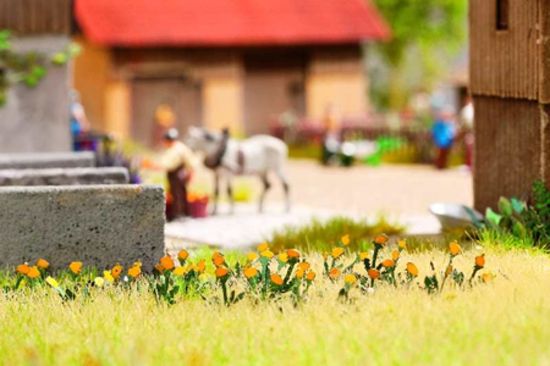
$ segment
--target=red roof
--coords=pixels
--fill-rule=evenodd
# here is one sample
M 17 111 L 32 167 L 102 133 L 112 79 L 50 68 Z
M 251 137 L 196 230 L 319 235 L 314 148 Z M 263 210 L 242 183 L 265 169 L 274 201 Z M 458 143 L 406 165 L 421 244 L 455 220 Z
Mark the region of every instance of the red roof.
M 377 40 L 389 38 L 390 29 L 369 0 L 77 0 L 75 7 L 76 17 L 85 35 L 93 42 L 106 45 L 133 46 L 206 46 L 321 44 L 357 42 L 363 40 Z

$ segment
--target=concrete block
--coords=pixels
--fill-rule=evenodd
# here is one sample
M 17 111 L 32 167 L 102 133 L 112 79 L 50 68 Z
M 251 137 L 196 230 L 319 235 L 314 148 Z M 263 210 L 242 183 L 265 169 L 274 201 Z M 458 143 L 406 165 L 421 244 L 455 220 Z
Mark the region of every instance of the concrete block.
M 123 167 L 103 167 L 99 168 L 63 168 L 41 169 L 27 169 L 5 170 L 0 170 L 0 186 L 31 186 L 42 185 L 46 186 L 55 185 L 79 185 L 102 184 L 125 184 L 129 183 L 129 174 L 127 169 Z
M 144 271 L 150 271 L 164 252 L 164 194 L 161 186 L 139 185 L 100 185 L 96 186 L 0 187 L 0 267 L 13 266 L 26 261 L 30 262 L 42 257 L 50 261 L 53 269 L 66 268 L 71 261 L 82 261 L 85 265 L 100 268 L 107 268 L 119 262 L 126 267 L 137 260 L 142 260 Z
M 95 155 L 91 152 L 60 152 L 56 153 L 32 153 L 0 154 L 0 169 L 36 169 L 59 168 L 93 167 L 95 166 Z

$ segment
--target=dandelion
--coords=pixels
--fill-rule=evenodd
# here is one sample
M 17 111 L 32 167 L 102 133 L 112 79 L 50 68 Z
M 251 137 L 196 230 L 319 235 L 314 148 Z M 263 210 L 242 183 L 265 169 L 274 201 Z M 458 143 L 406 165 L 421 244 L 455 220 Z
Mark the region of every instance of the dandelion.
M 112 283 L 116 280 L 115 279 L 113 276 L 111 271 L 104 271 L 103 274 L 103 279 L 108 282 L 111 283 Z
M 30 267 L 25 263 L 23 264 L 21 264 L 16 267 L 16 272 L 23 275 L 27 275 L 30 270 Z
M 58 288 L 59 287 L 59 283 L 53 278 L 50 276 L 48 276 L 45 281 L 52 287 L 54 288 Z
M 47 269 L 50 265 L 48 261 L 42 258 L 41 258 L 37 260 L 36 265 L 39 268 L 43 270 Z
M 340 247 L 334 247 L 331 252 L 332 257 L 335 259 L 336 259 L 341 256 L 344 252 L 344 249 Z
M 329 272 L 329 278 L 333 280 L 335 280 L 340 276 L 341 272 L 338 268 L 334 267 Z
M 379 278 L 380 276 L 380 272 L 377 270 L 372 268 L 368 270 L 368 276 L 373 280 L 375 280 Z
M 184 249 L 182 249 L 178 254 L 178 259 L 181 261 L 185 261 L 189 256 L 189 252 Z
M 260 256 L 266 258 L 271 259 L 274 255 L 274 253 L 273 252 L 269 250 L 265 250 L 260 253 Z
M 288 249 L 286 253 L 289 259 L 293 260 L 297 260 L 299 259 L 301 255 L 299 251 L 295 249 Z
M 481 269 L 482 268 L 485 266 L 485 259 L 484 254 L 479 255 L 481 256 L 476 256 L 475 259 L 475 266 Z
M 172 273 L 176 276 L 180 277 L 184 275 L 185 275 L 186 271 L 184 267 L 183 266 L 179 266 L 175 268 Z
M 128 276 L 129 276 L 134 279 L 138 277 L 141 273 L 141 265 L 138 265 L 134 264 L 133 266 L 128 269 Z
M 309 265 L 311 264 L 305 261 L 298 263 L 298 269 L 304 271 L 304 272 L 308 270 L 311 266 Z
M 165 270 L 172 270 L 175 266 L 174 262 L 170 256 L 168 255 L 166 255 L 162 257 L 159 262 Z
M 257 259 L 258 259 L 259 256 L 258 255 L 256 252 L 249 252 L 247 255 L 247 257 L 248 261 L 252 262 Z
M 377 245 L 382 246 L 386 244 L 389 239 L 385 234 L 380 234 L 382 235 L 377 235 L 374 239 L 374 243 Z
M 215 251 L 212 256 L 212 260 L 213 264 L 217 267 L 219 267 L 225 264 L 225 259 L 223 255 L 219 252 Z
M 269 246 L 268 244 L 264 242 L 257 246 L 258 253 L 259 251 L 260 253 L 265 251 L 269 250 Z
M 196 265 L 196 269 L 199 274 L 204 272 L 206 268 L 206 264 L 205 260 L 200 260 Z
M 393 261 L 397 261 L 399 259 L 400 255 L 400 251 L 396 249 L 394 249 L 391 254 L 392 258 Z
M 357 280 L 356 276 L 353 274 L 346 274 L 344 277 L 344 282 L 349 285 L 354 285 Z
M 40 276 L 40 272 L 36 266 L 31 266 L 29 270 L 27 274 L 26 273 L 27 277 L 28 277 L 32 279 L 38 278 Z
M 222 278 L 226 277 L 229 273 L 229 269 L 224 266 L 220 266 L 216 268 L 215 273 L 216 277 L 218 278 Z
M 360 260 L 363 261 L 369 258 L 369 253 L 367 252 L 360 252 L 359 255 Z
M 450 253 L 453 257 L 458 255 L 461 251 L 461 247 L 460 246 L 457 242 L 458 241 L 454 241 L 449 244 L 449 249 Z
M 391 259 L 387 259 L 383 261 L 382 262 L 383 267 L 388 268 L 394 267 L 395 266 L 395 262 Z
M 347 234 L 341 237 L 341 241 L 344 246 L 346 246 L 350 244 L 350 238 L 349 234 Z
M 278 254 L 278 259 L 279 261 L 284 263 L 288 262 L 288 257 L 287 253 L 283 253 L 285 252 Z
M 69 269 L 73 274 L 77 275 L 81 272 L 83 265 L 83 263 L 79 261 L 74 261 L 69 264 Z
M 119 264 L 117 263 L 111 270 L 111 274 L 114 279 L 118 279 L 120 276 L 123 270 L 123 267 Z
M 306 280 L 310 282 L 311 282 L 315 279 L 316 275 L 317 274 L 313 271 L 309 271 L 306 276 Z
M 271 274 L 270 278 L 272 283 L 274 283 L 276 285 L 281 286 L 283 283 L 283 279 L 280 275 L 275 273 L 276 274 Z
M 406 266 L 406 270 L 409 275 L 413 277 L 417 277 L 419 272 L 417 267 L 414 263 L 410 262 L 408 262 Z
M 259 272 L 258 271 L 256 268 L 252 267 L 246 267 L 243 271 L 244 274 L 247 279 L 250 279 L 257 276 Z
M 406 240 L 402 239 L 398 241 L 398 248 L 401 250 L 406 250 L 407 248 L 406 244 Z

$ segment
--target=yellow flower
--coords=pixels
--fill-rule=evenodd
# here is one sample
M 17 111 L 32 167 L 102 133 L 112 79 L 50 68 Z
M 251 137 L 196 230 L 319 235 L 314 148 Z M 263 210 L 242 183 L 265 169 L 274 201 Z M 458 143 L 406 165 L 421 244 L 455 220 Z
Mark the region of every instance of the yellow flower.
M 456 256 L 457 255 L 461 252 L 461 248 L 457 241 L 454 241 L 449 244 L 449 250 L 452 256 Z
M 134 265 L 128 269 L 128 276 L 135 279 L 136 278 L 141 274 L 141 266 L 139 265 Z
M 221 266 L 225 263 L 225 259 L 223 255 L 219 252 L 214 252 L 212 256 L 212 261 L 216 267 L 220 267 Z
M 304 261 L 298 264 L 298 269 L 299 269 L 305 272 L 306 271 L 310 268 L 310 264 L 308 262 Z
M 359 255 L 360 260 L 363 261 L 364 261 L 364 260 L 369 258 L 369 253 L 367 252 L 360 252 Z
M 380 276 L 380 272 L 377 270 L 372 268 L 368 270 L 368 275 L 370 278 L 375 280 L 379 278 Z
M 312 281 L 315 279 L 316 275 L 317 274 L 313 271 L 309 271 L 306 276 L 306 280 L 311 282 Z
M 170 256 L 168 255 L 164 255 L 159 261 L 164 270 L 172 270 L 175 266 L 174 262 Z
M 377 235 L 374 239 L 374 243 L 377 245 L 382 246 L 386 244 L 389 238 L 384 234 L 379 234 L 381 235 Z
M 263 252 L 269 250 L 269 246 L 268 244 L 264 242 L 257 246 L 258 253 L 259 252 Z
M 283 279 L 280 275 L 275 273 L 276 274 L 271 274 L 270 278 L 272 283 L 273 283 L 279 286 L 283 284 Z
M 72 273 L 74 274 L 78 274 L 80 273 L 82 269 L 83 263 L 79 261 L 74 261 L 69 264 L 69 268 Z
M 297 260 L 299 259 L 301 255 L 299 251 L 295 249 L 288 249 L 286 253 L 289 259 L 293 260 Z
M 96 277 L 94 280 L 94 284 L 98 287 L 103 287 L 105 282 L 105 279 L 101 277 Z M 110 272 L 109 275 L 110 277 Z M 111 280 L 110 282 L 112 282 Z
M 249 252 L 247 255 L 248 262 L 249 261 L 251 262 L 259 258 L 258 254 L 255 252 Z
M 254 277 L 258 275 L 258 271 L 256 268 L 252 267 L 246 267 L 243 272 L 246 278 L 249 279 Z
M 23 264 L 21 264 L 16 267 L 16 271 L 21 274 L 26 275 L 30 271 L 30 267 L 25 263 Z
M 26 274 L 29 278 L 34 279 L 39 277 L 40 275 L 40 271 L 39 273 L 38 267 L 34 266 L 31 266 L 29 270 L 27 274 Z
M 111 274 L 114 279 L 118 279 L 120 276 L 123 270 L 123 267 L 119 264 L 117 263 L 111 270 Z
M 484 254 L 479 255 L 481 256 L 476 256 L 475 259 L 475 266 L 479 268 L 483 268 L 485 265 L 485 259 Z
M 390 268 L 395 266 L 395 262 L 391 259 L 387 259 L 383 261 L 382 264 L 385 268 Z
M 400 251 L 396 249 L 394 249 L 391 254 L 392 255 L 392 259 L 395 261 L 397 261 L 399 259 L 400 255 Z
M 332 257 L 335 259 L 336 259 L 341 256 L 344 252 L 344 249 L 340 247 L 334 247 L 331 252 Z
M 220 266 L 216 268 L 215 273 L 216 277 L 218 278 L 222 278 L 228 275 L 229 273 L 229 269 L 223 266 Z
M 280 253 L 278 256 L 278 260 L 284 263 L 286 263 L 288 261 L 288 257 L 287 253 Z
M 344 281 L 346 284 L 353 285 L 357 280 L 356 276 L 353 274 L 346 274 L 344 277 Z
M 59 283 L 53 278 L 50 276 L 48 276 L 45 281 L 51 286 L 54 288 L 58 288 L 59 287 Z
M 116 280 L 115 279 L 112 275 L 111 271 L 105 271 L 104 270 L 103 275 L 104 280 L 110 283 L 112 283 Z
M 346 246 L 350 244 L 350 238 L 349 234 L 347 234 L 341 237 L 341 241 L 344 246 Z
M 185 275 L 186 272 L 184 267 L 183 266 L 179 266 L 175 268 L 172 273 L 176 276 L 182 277 L 181 276 Z
M 414 263 L 410 262 L 408 262 L 406 266 L 406 269 L 407 273 L 413 277 L 417 277 L 419 272 L 418 273 L 418 269 Z
M 402 239 L 398 241 L 398 246 L 400 250 L 406 250 L 407 248 L 406 244 L 406 240 Z
M 198 273 L 203 273 L 205 271 L 206 265 L 205 260 L 200 260 L 196 265 L 196 269 Z
M 269 250 L 264 250 L 266 251 L 263 251 L 259 254 L 263 257 L 270 259 L 274 256 L 274 253 L 273 252 Z
M 42 258 L 41 258 L 37 260 L 36 265 L 38 268 L 43 269 L 47 269 L 49 266 L 50 265 L 48 261 Z
M 329 272 L 329 278 L 331 278 L 333 280 L 337 279 L 340 276 L 341 272 L 338 268 L 332 268 Z
M 178 258 L 180 261 L 184 261 L 189 257 L 189 253 L 184 249 L 182 249 L 178 254 Z
M 296 271 L 296 275 L 295 273 L 296 278 L 301 279 L 302 279 L 305 273 L 305 271 L 299 268 Z

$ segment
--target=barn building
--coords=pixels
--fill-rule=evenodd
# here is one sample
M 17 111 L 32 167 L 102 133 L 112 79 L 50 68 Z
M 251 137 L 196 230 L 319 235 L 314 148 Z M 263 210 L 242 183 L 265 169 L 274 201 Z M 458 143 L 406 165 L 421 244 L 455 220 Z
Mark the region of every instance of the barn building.
M 282 113 L 291 111 L 301 117 L 321 118 L 329 105 L 337 109 L 342 117 L 364 116 L 368 108 L 367 83 L 362 55 L 362 42 L 383 40 L 389 37 L 390 32 L 386 24 L 369 0 L 205 0 L 197 1 L 175 0 L 76 0 L 74 12 L 79 34 L 76 39 L 83 46 L 83 52 L 74 62 L 74 85 L 80 92 L 89 118 L 96 128 L 113 132 L 123 137 L 131 137 L 144 144 L 152 144 L 155 112 L 159 105 L 169 106 L 176 117 L 177 127 L 183 130 L 191 124 L 202 124 L 211 128 L 230 127 L 233 132 L 248 134 L 267 132 L 271 121 Z
M 476 146 L 475 151 L 474 194 L 475 207 L 481 210 L 496 205 L 500 196 L 512 196 L 527 198 L 533 181 L 540 179 L 550 184 L 550 2 L 543 0 L 470 0 L 470 86 L 474 101 Z

